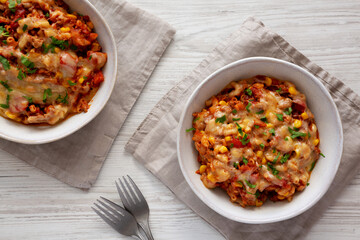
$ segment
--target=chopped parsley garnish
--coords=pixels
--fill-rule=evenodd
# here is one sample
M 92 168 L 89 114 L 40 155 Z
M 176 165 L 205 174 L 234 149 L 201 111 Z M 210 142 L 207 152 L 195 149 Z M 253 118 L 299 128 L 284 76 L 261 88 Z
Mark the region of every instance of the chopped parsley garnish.
M 308 135 L 305 133 L 299 132 L 294 129 L 291 129 L 289 126 L 288 129 L 291 134 L 291 138 L 293 139 L 299 137 L 304 137 Z
M 267 133 L 265 132 L 263 132 L 263 135 L 267 136 Z
M 49 13 L 47 12 L 45 15 L 45 17 L 49 17 Z
M 0 38 L 1 36 L 8 37 L 10 35 L 8 31 L 6 30 L 7 29 L 2 26 L 0 26 Z
M 232 142 L 230 145 L 230 148 L 233 148 L 234 146 L 234 144 Z
M 236 123 L 238 130 L 238 131 L 241 135 L 242 137 L 243 133 L 242 129 L 238 123 Z
M 7 45 L 7 40 L 3 40 L 2 42 L 6 45 Z
M 72 80 L 68 80 L 68 84 L 71 86 L 75 86 L 76 84 L 77 83 L 70 81 Z
M 195 128 L 190 128 L 185 130 L 187 131 L 185 132 L 190 132 L 196 130 Z
M 237 112 L 236 108 L 235 110 L 234 108 L 232 111 L 233 114 L 236 114 Z
M 9 5 L 8 6 L 11 12 L 15 13 L 16 9 L 14 8 L 16 8 L 16 4 L 15 0 L 9 0 Z
M 280 160 L 280 161 L 282 164 L 286 162 L 290 156 L 289 154 L 284 154 L 286 155 L 283 155 L 281 159 Z
M 226 120 L 226 115 L 221 116 L 223 117 L 217 118 L 216 117 L 215 123 L 224 123 Z
M 92 58 L 92 55 L 90 55 L 89 60 L 93 59 Z
M 55 48 L 58 47 L 62 50 L 64 50 L 69 46 L 69 42 L 66 40 L 59 40 L 52 36 L 50 37 L 52 41 L 47 47 L 44 43 L 42 47 L 43 48 L 43 52 L 46 54 L 47 53 L 51 50 L 52 53 L 55 53 Z
M 311 172 L 313 169 L 316 163 L 316 161 L 313 161 L 312 163 L 309 171 Z
M 261 117 L 260 120 L 266 123 L 267 122 L 267 118 L 264 116 L 265 117 Z
M 261 127 L 259 125 L 255 125 L 256 130 L 257 129 Z
M 243 156 L 242 160 L 246 166 L 248 164 L 248 160 L 244 157 Z
M 311 184 L 309 182 L 305 185 L 309 186 Z
M 283 116 L 282 114 L 274 114 L 276 115 L 278 120 L 280 121 L 284 121 Z
M 68 94 L 66 91 L 66 95 L 62 98 L 62 97 L 60 94 L 57 98 L 56 101 L 60 103 L 68 104 Z
M 8 60 L 4 57 L 0 55 L 0 62 L 2 65 L 4 69 L 5 70 L 9 70 L 10 68 L 10 64 Z
M 279 93 L 283 90 L 280 88 L 277 90 L 275 91 L 278 93 Z
M 48 95 L 49 97 L 52 96 L 52 92 L 50 88 L 48 88 L 44 90 L 43 95 L 43 102 L 45 103 L 47 99 Z
M 245 92 L 248 96 L 252 96 L 252 90 L 248 88 L 248 89 L 245 90 Z
M 249 143 L 250 139 L 247 139 L 247 137 L 248 137 L 246 133 L 245 134 L 241 140 L 242 145 L 244 146 Z
M 277 170 L 276 169 L 269 161 L 267 164 L 268 168 L 268 170 L 271 170 L 274 176 L 281 180 L 282 178 L 279 176 L 278 175 L 279 171 Z
M 288 137 L 284 137 L 286 138 L 283 140 L 288 141 L 289 140 Z
M 265 147 L 264 144 L 261 143 L 259 146 L 263 149 Z
M 21 56 L 21 63 L 25 66 L 30 69 L 34 68 L 34 66 L 35 66 L 33 62 L 30 61 L 27 57 L 23 56 Z
M 311 136 L 310 132 L 308 132 L 308 138 L 312 137 Z
M 17 0 L 17 4 L 21 4 L 21 1 L 23 0 Z
M 24 99 L 25 97 L 26 101 L 27 99 L 29 104 L 33 103 L 33 102 L 32 98 L 27 96 L 23 96 Z
M 280 156 L 280 151 L 273 161 L 273 164 L 276 164 L 277 161 Z
M 194 122 L 198 121 L 200 118 L 201 117 L 197 117 L 192 121 Z
M 320 153 L 321 156 L 325 158 L 325 155 L 322 153 Z
M 249 113 L 250 111 L 250 109 L 249 109 L 251 105 L 251 103 L 249 102 L 246 107 L 246 109 Z
M 256 114 L 260 114 L 264 113 L 264 110 L 259 110 L 261 111 L 256 112 Z
M 291 115 L 292 111 L 292 108 L 290 107 L 286 109 L 285 109 L 284 113 L 288 115 Z
M 234 162 L 233 164 L 234 168 L 237 168 L 238 170 L 239 163 L 238 162 Z
M 269 134 L 270 132 L 274 137 L 275 135 L 275 129 L 273 128 L 269 130 Z
M 0 104 L 0 107 L 5 109 L 9 108 L 9 103 L 10 95 L 7 95 L 6 102 L 6 104 Z
M 2 81 L 0 81 L 1 85 L 3 85 L 9 92 L 13 91 L 8 84 L 6 80 L 6 82 Z
M 17 77 L 19 80 L 24 80 L 22 79 L 26 78 L 26 74 L 20 69 Z
M 22 29 L 24 32 L 27 30 L 28 26 L 29 25 L 25 24 L 24 25 Z
M 241 119 L 239 118 L 234 118 L 231 120 L 235 121 L 239 121 Z
M 272 152 L 275 153 L 276 151 L 275 147 Z
M 256 185 L 250 183 L 249 181 L 245 180 L 246 184 L 251 188 L 252 188 L 252 189 L 256 187 Z

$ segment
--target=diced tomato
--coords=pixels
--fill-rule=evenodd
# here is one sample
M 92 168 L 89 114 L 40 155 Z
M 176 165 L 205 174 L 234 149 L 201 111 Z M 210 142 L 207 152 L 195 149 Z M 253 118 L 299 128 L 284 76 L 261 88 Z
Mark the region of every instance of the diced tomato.
M 96 75 L 93 76 L 93 80 L 92 80 L 94 85 L 98 85 L 102 82 L 104 81 L 104 77 L 102 72 L 100 71 L 94 74 Z
M 300 113 L 300 114 L 304 112 L 306 108 L 306 103 L 303 101 L 298 99 L 294 99 L 292 105 L 293 112 L 295 112 Z
M 233 138 L 231 142 L 232 142 L 233 146 L 233 147 L 238 148 L 250 147 L 251 146 L 250 142 L 245 145 L 243 145 L 241 141 L 239 139 Z

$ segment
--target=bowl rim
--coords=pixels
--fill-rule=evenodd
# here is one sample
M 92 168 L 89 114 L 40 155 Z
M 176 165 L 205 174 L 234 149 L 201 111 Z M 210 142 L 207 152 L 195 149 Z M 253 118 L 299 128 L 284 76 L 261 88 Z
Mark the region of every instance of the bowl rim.
M 83 123 L 79 126 L 68 131 L 65 131 L 56 135 L 53 135 L 53 137 L 45 139 L 33 140 L 27 140 L 10 136 L 0 132 L 0 137 L 6 140 L 12 141 L 13 142 L 31 145 L 50 143 L 59 140 L 68 136 L 72 134 L 85 126 L 97 116 L 103 109 L 107 103 L 109 99 L 112 94 L 116 81 L 117 77 L 117 68 L 118 64 L 117 47 L 114 36 L 110 28 L 105 19 L 102 15 L 89 1 L 85 0 L 79 0 L 85 4 L 84 8 L 90 8 L 98 16 L 101 23 L 105 29 L 107 33 L 112 45 L 115 52 L 114 56 L 114 60 L 115 72 L 112 79 L 107 80 L 112 83 L 109 87 L 110 91 L 104 99 L 102 104 L 98 106 L 98 108 L 94 111 L 90 117 L 84 119 Z M 71 9 L 71 4 L 69 4 L 69 5 Z M 8 119 L 4 120 L 12 121 Z M 22 124 L 21 122 L 17 124 Z
M 255 57 L 244 58 L 230 63 L 218 69 L 203 80 L 196 88 L 189 97 L 181 114 L 177 132 L 177 137 L 176 141 L 177 147 L 177 156 L 181 171 L 187 183 L 198 198 L 213 210 L 219 214 L 231 220 L 238 222 L 252 224 L 256 224 L 273 223 L 289 219 L 299 215 L 312 207 L 325 195 L 333 181 L 338 170 L 341 160 L 343 152 L 343 128 L 339 112 L 330 94 L 323 84 L 321 83 L 319 79 L 305 69 L 293 63 L 280 59 L 268 57 L 257 56 Z M 226 70 L 250 62 L 272 62 L 286 65 L 287 67 L 294 68 L 306 75 L 309 79 L 313 81 L 325 95 L 327 99 L 335 110 L 336 120 L 339 127 L 340 142 L 339 151 L 339 159 L 336 164 L 336 169 L 331 176 L 331 181 L 328 182 L 324 191 L 314 197 L 314 198 L 301 208 L 296 211 L 290 212 L 279 217 L 260 219 L 250 219 L 232 215 L 226 215 L 201 192 L 196 189 L 191 183 L 190 177 L 188 175 L 185 170 L 185 166 L 181 160 L 180 149 L 180 139 L 182 128 L 187 110 L 194 99 L 206 83 L 217 75 Z

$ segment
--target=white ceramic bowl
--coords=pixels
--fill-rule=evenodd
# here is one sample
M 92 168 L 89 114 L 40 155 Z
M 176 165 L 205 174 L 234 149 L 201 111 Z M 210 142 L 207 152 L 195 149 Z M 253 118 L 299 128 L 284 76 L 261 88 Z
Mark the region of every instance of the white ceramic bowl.
M 92 100 L 91 105 L 87 113 L 77 114 L 62 122 L 53 126 L 37 126 L 25 125 L 0 117 L 0 137 L 12 141 L 27 144 L 39 144 L 51 142 L 65 137 L 75 132 L 92 120 L 103 109 L 111 94 L 116 80 L 117 64 L 117 51 L 115 41 L 112 32 L 102 16 L 100 14 L 87 0 L 78 0 L 76 1 L 64 0 L 70 7 L 74 11 L 89 16 L 94 25 L 96 34 L 98 32 L 98 40 L 103 49 L 102 51 L 107 53 L 108 58 L 105 66 L 103 69 L 105 80 L 101 85 L 98 91 Z
M 277 59 L 262 57 L 255 57 L 240 60 L 232 63 L 216 71 L 207 78 L 198 86 L 189 99 L 180 118 L 177 140 L 178 159 L 184 177 L 196 195 L 213 210 L 229 219 L 240 222 L 254 224 L 275 222 L 288 219 L 298 215 L 310 208 L 325 194 L 333 180 L 338 168 L 341 159 L 343 146 L 343 135 L 341 121 L 336 107 L 330 95 L 320 81 L 308 72 L 296 65 Z M 310 180 L 310 185 L 302 192 L 296 193 L 291 202 L 284 201 L 275 203 L 269 200 L 263 206 L 256 208 L 252 207 L 244 208 L 231 202 L 226 192 L 221 189 L 207 189 L 200 180 L 200 176 L 194 172 L 200 167 L 197 161 L 197 153 L 192 140 L 192 133 L 186 133 L 185 129 L 192 128 L 192 113 L 203 109 L 205 101 L 222 90 L 229 82 L 250 77 L 261 74 L 293 82 L 301 92 L 306 95 L 309 108 L 315 116 L 315 120 L 318 127 L 321 142 L 320 147 L 326 158 L 320 158 L 313 171 Z

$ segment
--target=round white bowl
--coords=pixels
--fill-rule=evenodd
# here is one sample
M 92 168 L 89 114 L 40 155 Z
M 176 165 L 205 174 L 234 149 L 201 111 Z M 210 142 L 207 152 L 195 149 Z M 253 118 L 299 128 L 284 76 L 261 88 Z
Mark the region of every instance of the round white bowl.
M 92 100 L 90 107 L 87 113 L 83 113 L 77 114 L 53 126 L 47 126 L 25 125 L 0 117 L 0 137 L 12 141 L 27 144 L 41 144 L 55 141 L 65 137 L 75 132 L 95 118 L 103 108 L 109 99 L 116 81 L 117 63 L 117 51 L 115 41 L 112 32 L 102 16 L 100 14 L 87 0 L 76 0 L 78 1 L 63 0 L 69 5 L 71 10 L 89 16 L 94 25 L 95 30 L 98 35 L 98 40 L 101 46 L 103 52 L 107 53 L 107 62 L 103 70 L 105 80 L 101 85 L 98 91 Z
M 232 63 L 218 70 L 205 79 L 196 89 L 188 100 L 180 119 L 177 140 L 177 154 L 182 173 L 191 188 L 200 199 L 213 210 L 227 218 L 235 221 L 252 224 L 269 223 L 285 220 L 299 215 L 314 205 L 326 193 L 334 178 L 341 160 L 343 145 L 343 133 L 340 117 L 336 107 L 329 93 L 318 79 L 302 68 L 291 63 L 273 58 L 259 57 L 253 57 L 240 60 Z M 273 202 L 269 200 L 261 207 L 251 207 L 243 208 L 239 205 L 230 202 L 229 197 L 223 189 L 207 189 L 200 180 L 200 176 L 194 172 L 200 167 L 197 158 L 197 153 L 192 140 L 192 133 L 187 133 L 185 129 L 192 128 L 192 113 L 203 109 L 205 101 L 222 90 L 229 82 L 255 76 L 256 75 L 265 75 L 292 82 L 296 85 L 298 90 L 306 95 L 309 108 L 315 116 L 315 120 L 318 127 L 321 142 L 320 147 L 326 158 L 320 158 L 313 171 L 310 180 L 310 185 L 302 192 L 296 193 L 292 201 Z

